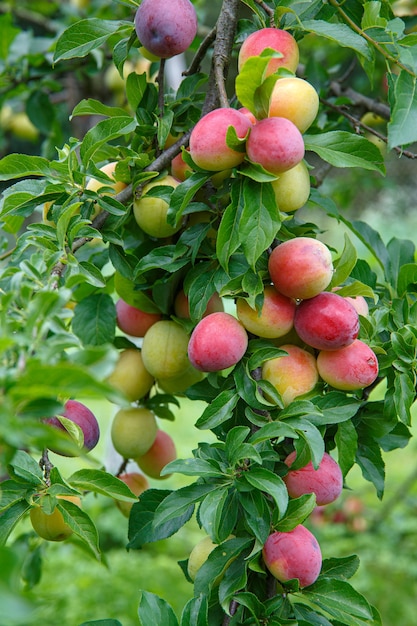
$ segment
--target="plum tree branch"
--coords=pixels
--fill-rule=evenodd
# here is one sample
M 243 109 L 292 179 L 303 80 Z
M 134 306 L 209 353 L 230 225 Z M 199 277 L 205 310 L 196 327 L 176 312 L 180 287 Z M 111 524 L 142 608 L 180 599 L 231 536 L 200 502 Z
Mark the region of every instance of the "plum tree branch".
M 203 107 L 202 115 L 207 113 L 218 106 L 229 107 L 229 101 L 225 85 L 226 81 L 237 27 L 238 11 L 240 0 L 224 0 L 221 9 L 217 23 L 216 32 L 216 37 L 214 42 L 213 59 L 209 79 L 207 94 Z
M 183 76 L 188 76 L 193 74 L 199 71 L 201 63 L 203 59 L 212 45 L 215 40 L 217 31 L 217 26 L 214 26 L 206 36 L 200 45 L 188 69 L 183 72 Z

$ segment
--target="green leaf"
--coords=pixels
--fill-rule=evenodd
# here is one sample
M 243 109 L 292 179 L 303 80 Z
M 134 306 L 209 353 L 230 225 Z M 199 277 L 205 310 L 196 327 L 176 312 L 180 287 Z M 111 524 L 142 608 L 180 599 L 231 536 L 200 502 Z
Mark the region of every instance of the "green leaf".
M 305 418 L 298 419 L 296 418 L 285 419 L 285 423 L 293 427 L 300 436 L 300 439 L 303 440 L 310 453 L 312 462 L 314 467 L 317 468 L 323 456 L 325 450 L 323 438 L 320 432 L 310 421 Z
M 231 189 L 231 202 L 226 209 L 223 214 L 218 230 L 216 242 L 216 254 L 219 262 L 226 272 L 228 271 L 230 258 L 236 251 L 240 245 L 239 226 L 244 205 L 244 200 L 241 191 L 241 185 L 234 184 Z
M 401 70 L 395 81 L 395 85 L 393 95 L 393 105 L 391 111 L 391 118 L 387 128 L 388 132 L 388 149 L 392 149 L 398 146 L 403 146 L 417 141 L 417 115 L 416 76 L 411 74 L 405 70 Z
M 359 567 L 359 559 L 355 554 L 350 556 L 335 558 L 328 558 L 323 560 L 320 576 L 328 578 L 335 578 L 345 580 L 351 578 L 357 571 Z
M 275 196 L 272 187 L 269 183 L 256 185 L 251 179 L 244 178 L 242 182 L 243 190 L 243 208 L 239 223 L 239 240 L 248 262 L 251 267 L 255 270 L 255 265 L 261 255 L 271 244 L 276 236 L 281 224 L 279 211 L 276 205 Z
M 0 513 L 17 502 L 27 498 L 32 494 L 36 492 L 36 484 L 29 488 L 27 484 L 12 480 L 5 480 L 0 483 Z
M 283 439 L 287 437 L 290 438 L 297 439 L 299 436 L 294 428 L 290 426 L 284 421 L 276 421 L 267 423 L 263 426 L 252 435 L 250 439 L 249 438 L 250 443 L 256 444 L 272 439 Z
M 389 254 L 390 262 L 388 268 L 386 268 L 386 275 L 390 283 L 398 288 L 399 276 L 403 267 L 407 265 L 413 265 L 415 258 L 415 245 L 411 240 L 401 239 L 394 237 L 387 243 L 387 250 Z
M 103 104 L 101 101 L 96 100 L 92 98 L 88 98 L 80 101 L 75 107 L 72 112 L 72 116 L 71 117 L 87 115 L 102 115 L 108 117 L 115 117 L 126 116 L 126 110 L 120 107 L 116 107 Z
M 63 499 L 59 499 L 56 506 L 63 516 L 64 520 L 95 558 L 100 561 L 101 557 L 98 532 L 92 520 L 89 515 L 74 503 Z
M 166 601 L 155 594 L 147 591 L 141 590 L 140 592 L 138 612 L 139 621 L 141 626 L 149 626 L 158 624 L 166 626 L 178 626 L 178 621 L 172 608 Z
M 245 537 L 235 537 L 227 540 L 212 550 L 203 564 L 198 571 L 194 583 L 194 594 L 197 598 L 201 593 L 208 594 L 214 583 L 222 576 L 233 561 L 253 543 L 253 539 Z
M 363 137 L 346 131 L 330 131 L 314 135 L 304 135 L 305 149 L 316 153 L 325 161 L 336 167 L 344 168 L 351 167 L 358 167 L 369 170 L 375 170 L 385 175 L 385 167 L 383 158 L 380 151 L 374 144 Z
M 186 604 L 182 612 L 180 626 L 208 626 L 208 598 L 205 594 L 201 594 L 196 597 L 190 599 Z
M 235 526 L 239 512 L 236 491 L 230 488 L 229 485 L 221 485 L 218 489 L 211 491 L 204 499 L 199 507 L 198 516 L 201 524 L 205 531 L 212 539 L 214 543 L 220 543 L 228 538 Z
M 314 398 L 314 404 L 322 413 L 322 418 L 316 411 L 315 415 L 312 411 L 309 415 L 309 420 L 317 426 L 324 424 L 335 424 L 347 421 L 356 415 L 361 405 L 361 401 L 353 396 L 348 396 L 342 392 L 332 391 L 322 396 L 318 396 Z
M 11 478 L 18 482 L 28 483 L 35 486 L 43 485 L 43 473 L 38 463 L 27 453 L 21 450 L 17 450 L 8 466 L 8 472 Z
M 382 499 L 384 491 L 385 481 L 385 464 L 381 454 L 380 448 L 377 442 L 368 437 L 369 438 L 359 437 L 356 460 L 360 468 L 365 479 L 373 483 L 376 489 L 378 497 Z
M 247 572 L 248 566 L 248 561 L 246 557 L 245 552 L 241 552 L 227 567 L 219 585 L 219 601 L 225 613 L 230 615 L 231 601 L 236 598 L 236 593 L 247 587 L 248 581 L 248 576 Z M 245 600 L 243 600 L 241 604 L 245 605 Z
M 180 517 L 188 512 L 196 503 L 200 501 L 208 494 L 212 491 L 218 488 L 218 484 L 200 484 L 196 483 L 179 489 L 168 495 L 158 506 L 155 513 L 154 526 L 156 530 L 160 526 L 164 526 L 167 522 Z
M 56 173 L 54 168 L 46 158 L 38 156 L 32 156 L 21 154 L 8 154 L 0 160 L 0 181 L 5 181 L 18 178 L 22 178 L 28 176 L 52 176 Z
M 240 70 L 235 81 L 235 90 L 238 101 L 245 107 L 255 114 L 256 108 L 254 100 L 256 90 L 262 84 L 269 61 L 273 58 L 283 57 L 281 53 L 266 49 L 261 55 L 249 57 Z
M 134 71 L 127 76 L 126 85 L 126 95 L 130 106 L 133 111 L 136 111 L 142 100 L 146 91 L 147 87 L 147 78 L 146 73 L 140 74 L 140 75 Z
M 284 517 L 274 526 L 275 530 L 282 532 L 288 532 L 294 529 L 298 525 L 304 522 L 316 506 L 316 502 L 315 493 L 304 495 L 298 498 L 290 499 L 288 505 L 287 510 Z
M 189 476 L 213 477 L 224 478 L 224 474 L 213 466 L 210 462 L 203 459 L 195 458 L 191 458 L 187 459 L 176 459 L 165 466 L 161 472 L 161 476 L 168 475 L 172 473 L 177 473 Z
M 417 283 L 417 263 L 405 263 L 399 270 L 397 278 L 397 288 L 398 296 L 402 297 L 409 291 L 415 291 Z
M 154 525 L 155 512 L 159 505 L 171 494 L 176 492 L 159 489 L 149 489 L 141 494 L 139 501 L 133 505 L 130 515 L 128 536 L 129 538 L 128 549 L 141 549 L 144 544 L 153 542 L 167 538 L 176 533 L 190 518 L 195 507 L 191 506 L 182 515 L 165 523 L 156 527 Z
M 134 495 L 125 483 L 115 476 L 102 470 L 85 469 L 81 469 L 72 474 L 67 481 L 71 486 L 80 490 L 90 491 L 121 500 L 128 501 L 137 501 L 137 496 Z
M 129 115 L 125 114 L 124 116 L 117 116 L 106 119 L 100 121 L 85 134 L 80 149 L 80 156 L 83 162 L 86 166 L 97 150 L 105 144 L 119 137 L 133 132 L 137 125 L 136 120 Z
M 335 440 L 338 450 L 338 462 L 344 476 L 346 476 L 354 464 L 356 455 L 358 438 L 357 432 L 351 421 L 346 421 L 339 424 L 336 434 Z
M 271 525 L 271 513 L 264 494 L 257 490 L 253 489 L 249 491 L 239 491 L 239 502 L 244 510 L 245 520 L 245 526 L 253 533 L 260 545 L 263 545 L 270 533 Z
M 123 27 L 132 29 L 134 25 L 125 22 L 112 20 L 105 20 L 97 18 L 92 18 L 77 21 L 66 29 L 60 36 L 57 41 L 54 56 L 54 62 L 56 63 L 60 61 L 77 57 L 84 57 L 92 51 L 106 42 L 109 37 Z
M 303 592 L 310 606 L 319 610 L 323 610 L 347 626 L 363 626 L 363 620 L 367 620 L 371 621 L 373 617 L 372 609 L 364 597 L 359 593 L 346 581 L 334 579 L 321 579 L 311 586 L 304 589 Z
M 302 23 L 302 28 L 307 31 L 336 42 L 340 47 L 347 47 L 352 49 L 368 61 L 372 61 L 372 52 L 366 40 L 361 36 L 356 33 L 348 26 L 346 24 L 334 23 L 327 21 L 316 19 L 314 20 L 307 20 Z
M 288 492 L 284 482 L 280 476 L 269 470 L 260 466 L 254 465 L 248 471 L 243 474 L 244 480 L 257 489 L 271 496 L 275 502 L 280 515 L 280 517 L 284 515 L 288 505 Z
M 232 417 L 234 408 L 236 407 L 239 397 L 233 389 L 231 390 L 224 390 L 216 397 L 204 411 L 196 423 L 195 426 L 200 429 L 212 429 L 218 426 Z
M 179 223 L 182 217 L 184 211 L 190 203 L 198 190 L 209 180 L 210 176 L 211 175 L 198 172 L 194 173 L 176 187 L 173 192 L 170 199 L 170 204 L 167 216 L 168 223 L 175 225 Z
M 0 546 L 4 546 L 10 534 L 16 525 L 23 517 L 30 508 L 30 506 L 26 500 L 22 499 L 17 501 L 11 506 L 1 514 L 0 535 Z
M 349 277 L 356 264 L 357 258 L 357 253 L 356 249 L 345 232 L 344 241 L 344 248 L 340 257 L 334 263 L 334 268 L 335 268 L 329 288 L 340 285 Z
M 99 345 L 112 342 L 115 336 L 116 318 L 116 312 L 114 303 L 111 297 L 106 294 L 93 294 L 85 298 L 76 305 L 72 325 L 73 331 L 80 339 L 84 345 Z

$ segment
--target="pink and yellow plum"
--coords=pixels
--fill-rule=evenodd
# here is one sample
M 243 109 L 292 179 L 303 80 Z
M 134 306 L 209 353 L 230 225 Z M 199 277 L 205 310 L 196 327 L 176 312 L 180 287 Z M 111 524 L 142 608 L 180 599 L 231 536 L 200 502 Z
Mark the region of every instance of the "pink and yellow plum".
M 96 446 L 99 440 L 100 434 L 99 424 L 95 416 L 89 408 L 79 401 L 73 400 L 68 400 L 65 404 L 63 413 L 60 415 L 76 425 L 81 429 L 84 438 L 83 445 L 83 450 L 89 452 Z M 65 432 L 68 432 L 57 416 L 43 420 L 48 424 Z M 67 452 L 57 449 L 52 449 L 52 451 L 63 456 L 72 456 Z
M 277 290 L 291 298 L 300 299 L 312 298 L 320 293 L 329 285 L 333 274 L 333 265 L 330 251 L 325 244 L 316 239 L 308 237 L 297 237 L 280 244 L 273 250 L 269 258 L 268 268 L 271 279 Z
M 193 173 L 193 169 L 187 164 L 183 157 L 183 153 L 181 152 L 172 159 L 171 164 L 171 175 L 177 180 L 181 182 L 185 181 L 187 177 Z
M 265 361 L 262 367 L 262 378 L 272 384 L 281 396 L 284 406 L 288 406 L 292 401 L 301 396 L 312 391 L 318 382 L 319 378 L 315 356 L 296 345 L 285 344 L 279 347 L 288 353 L 287 355 L 275 358 Z
M 249 131 L 252 127 L 252 123 L 244 113 L 232 108 L 218 108 L 204 115 L 197 123 L 191 133 L 189 144 L 190 153 L 193 160 L 198 167 L 210 171 L 226 170 L 238 166 L 245 159 L 245 150 L 239 151 L 229 147 L 226 142 L 227 129 L 232 126 L 235 130 L 238 138 L 244 140 L 247 136 Z
M 187 354 L 189 338 L 188 334 L 181 325 L 172 320 L 160 320 L 148 330 L 143 339 L 142 346 L 142 356 L 145 367 L 156 380 L 163 379 L 167 379 L 179 376 L 186 372 L 190 366 Z
M 126 303 L 123 299 L 119 299 L 116 303 L 116 320 L 118 328 L 130 336 L 139 337 L 143 337 L 152 325 L 161 320 L 161 314 L 157 313 L 149 313 Z
M 319 107 L 319 98 L 317 92 L 311 83 L 303 79 L 295 77 L 284 77 L 277 80 L 270 96 L 268 117 L 282 117 L 292 121 L 302 134 L 310 127 L 317 115 Z
M 267 285 L 264 289 L 264 299 L 261 311 L 259 311 L 251 307 L 244 298 L 237 298 L 236 305 L 237 316 L 247 331 L 263 338 L 277 338 L 286 334 L 292 329 L 296 305 L 294 300 L 281 294 L 272 285 Z
M 231 314 L 224 312 L 216 312 L 204 317 L 195 327 L 191 335 L 188 348 L 189 360 L 196 369 L 206 372 L 220 371 L 236 364 L 243 356 L 246 351 L 248 343 L 248 336 L 242 324 Z
M 146 369 L 143 362 L 141 351 L 135 348 L 128 348 L 121 351 L 117 362 L 113 371 L 107 380 L 111 385 L 126 395 L 126 396 L 132 403 L 144 397 L 150 390 L 154 383 L 154 378 Z
M 288 119 L 281 117 L 270 117 L 261 120 L 255 124 L 252 128 L 246 143 L 246 150 L 248 158 L 251 162 L 261 165 L 266 171 L 274 175 L 278 175 L 294 167 L 304 159 L 305 149 L 303 137 L 297 127 Z
M 328 351 L 320 351 L 317 357 L 317 365 L 320 376 L 326 383 L 338 390 L 351 391 L 363 389 L 374 383 L 378 376 L 378 362 L 376 354 L 367 344 L 357 338 L 350 345 L 338 350 Z
M 277 205 L 280 211 L 289 213 L 295 211 L 304 206 L 309 198 L 311 186 L 309 171 L 304 159 L 292 168 L 280 174 L 278 178 L 271 183 L 274 192 Z
M 333 292 L 322 292 L 315 297 L 304 300 L 297 306 L 294 319 L 294 327 L 299 337 L 307 344 L 319 350 L 334 350 L 342 348 L 350 344 L 357 338 L 359 331 L 359 317 L 357 311 L 349 301 Z
M 296 459 L 297 454 L 295 450 L 287 456 L 284 463 L 289 467 L 289 471 L 283 478 L 289 494 L 294 499 L 306 494 L 314 493 L 316 497 L 316 504 L 319 506 L 326 505 L 336 500 L 341 494 L 343 487 L 343 476 L 339 464 L 326 451 L 324 454 L 316 470 L 311 461 L 306 465 L 297 469 L 291 469 Z
M 299 60 L 299 50 L 298 45 L 294 37 L 287 31 L 281 29 L 271 28 L 267 27 L 254 32 L 249 35 L 242 44 L 238 57 L 238 69 L 241 71 L 245 62 L 251 57 L 258 57 L 265 49 L 271 49 L 281 53 L 283 57 L 277 58 L 273 58 L 268 64 L 266 72 L 266 76 L 273 74 L 280 68 L 285 68 L 295 73 Z
M 164 479 L 168 477 L 168 474 L 161 476 L 162 469 L 169 463 L 177 458 L 176 447 L 172 437 L 166 432 L 160 429 L 159 428 L 154 442 L 149 450 L 145 454 L 135 458 L 135 461 L 141 470 L 149 477 L 155 479 Z
M 149 488 L 149 483 L 146 477 L 142 474 L 138 472 L 126 472 L 117 476 L 118 478 L 128 486 L 134 495 L 138 496 Z M 129 517 L 133 502 L 124 501 L 120 500 L 115 500 L 116 505 L 125 517 Z
M 169 58 L 177 55 L 188 49 L 197 34 L 198 23 L 195 9 L 190 0 L 143 0 L 135 13 L 135 29 L 140 42 L 149 53 L 160 58 Z
M 313 584 L 317 579 L 320 573 L 322 562 L 322 556 L 319 544 L 313 534 L 304 526 L 300 524 L 292 530 L 288 532 L 281 532 L 277 531 L 271 534 L 264 545 L 262 552 L 263 558 L 266 566 L 273 576 L 279 581 L 283 583 L 293 579 L 298 579 L 301 587 L 306 587 Z

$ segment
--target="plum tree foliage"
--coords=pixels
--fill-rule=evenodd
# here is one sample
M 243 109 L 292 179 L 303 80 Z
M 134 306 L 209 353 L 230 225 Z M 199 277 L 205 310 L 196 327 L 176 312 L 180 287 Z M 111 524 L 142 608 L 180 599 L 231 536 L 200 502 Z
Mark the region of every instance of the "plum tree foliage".
M 411 145 L 417 141 L 416 61 L 417 46 L 411 4 L 373 1 L 224 0 L 218 3 L 214 27 L 207 23 L 207 2 L 194 0 L 198 31 L 182 56 L 185 67 L 175 88 L 168 78 L 169 58 L 184 49 L 180 25 L 174 29 L 174 43 L 165 41 L 161 60 L 147 53 L 138 37 L 138 0 L 116 0 L 106 8 L 93 0 L 89 3 L 32 2 L 0 14 L 0 104 L 2 108 L 0 234 L 0 545 L 11 546 L 28 516 L 60 514 L 69 533 L 97 560 L 103 559 L 94 519 L 65 499 L 94 491 L 122 504 L 130 514 L 127 547 L 131 551 L 173 535 L 194 516 L 214 546 L 194 577 L 194 595 L 178 618 L 165 600 L 144 589 L 139 596 L 139 623 L 189 626 L 319 624 L 355 626 L 381 623 L 378 613 L 349 581 L 359 565 L 356 556 L 324 559 L 319 572 L 298 578 L 272 574 L 263 557 L 268 536 L 296 537 L 316 505 L 314 492 L 290 497 L 284 479 L 290 471 L 284 460 L 293 453 L 292 471 L 308 466 L 316 470 L 325 455 L 331 455 L 348 486 L 350 469 L 357 465 L 382 499 L 385 475 L 383 453 L 407 445 L 410 438 L 411 407 L 416 398 L 417 308 L 415 247 L 413 241 L 393 238 L 387 243 L 366 221 L 348 219 L 343 208 L 321 190 L 328 171 L 342 167 L 347 178 L 359 167 L 377 176 L 385 176 L 385 154 L 370 139 L 374 134 L 402 159 L 415 158 Z M 47 451 L 57 449 L 69 457 L 83 453 L 83 427 L 63 414 L 67 400 L 105 398 L 133 422 L 113 425 L 116 448 L 137 457 L 151 448 L 162 419 L 173 419 L 182 396 L 207 403 L 194 428 L 215 434 L 216 444 L 201 442 L 189 458 L 172 460 L 161 475 L 183 474 L 189 483 L 177 489 L 145 488 L 138 499 L 124 480 L 127 458 L 115 476 L 97 460 L 69 475 L 51 462 Z M 306 240 L 326 249 L 326 276 L 309 263 L 316 295 L 337 289 L 337 298 L 365 298 L 367 315 L 354 314 L 355 328 L 337 351 L 319 349 L 300 338 L 290 324 L 282 337 L 280 312 L 268 313 L 272 284 L 301 282 L 296 267 L 306 261 L 303 252 L 272 278 L 271 254 L 286 242 Z M 116 303 L 123 300 L 157 320 L 144 338 L 144 367 L 149 367 L 150 390 L 133 402 L 115 371 L 121 352 L 141 349 L 142 339 L 127 334 L 118 323 Z M 313 363 L 314 381 L 295 392 L 289 372 L 276 384 L 281 359 L 299 351 Z M 217 367 L 194 336 L 192 354 L 198 354 L 201 372 L 193 372 L 187 351 L 188 340 L 203 317 L 210 330 L 205 340 L 222 353 Z M 303 205 L 287 211 L 281 205 L 301 178 L 284 176 L 301 162 Z M 158 16 L 170 21 L 177 7 L 191 4 L 157 0 Z M 254 332 L 245 330 L 236 314 L 236 300 L 251 313 Z M 305 93 L 306 81 L 312 108 L 300 113 L 296 105 L 297 88 Z M 171 161 L 181 153 L 185 166 L 183 180 L 172 179 Z M 241 45 L 256 32 L 262 48 L 239 55 Z M 309 218 L 309 208 L 326 217 L 327 233 Z M 179 315 L 174 307 L 180 292 L 187 297 L 187 316 Z M 200 130 L 212 112 L 217 120 L 203 143 Z M 144 228 L 136 214 L 144 205 L 155 231 Z M 294 314 L 308 290 L 300 296 L 284 293 Z M 364 122 L 367 112 L 379 116 L 383 125 L 373 129 Z M 295 103 L 277 101 L 286 80 Z M 210 300 L 222 297 L 220 312 L 205 315 Z M 232 319 L 234 332 L 225 338 L 226 326 L 212 321 Z M 308 306 L 303 307 L 302 327 L 310 325 Z M 255 333 L 265 297 L 261 335 Z M 146 414 L 151 430 L 134 420 Z M 275 44 L 275 34 L 286 43 L 282 53 Z M 189 582 L 187 560 L 179 564 Z M 60 428 L 51 428 L 50 419 L 59 419 Z M 343 224 L 344 242 L 335 236 Z M 273 190 L 282 175 L 280 194 Z

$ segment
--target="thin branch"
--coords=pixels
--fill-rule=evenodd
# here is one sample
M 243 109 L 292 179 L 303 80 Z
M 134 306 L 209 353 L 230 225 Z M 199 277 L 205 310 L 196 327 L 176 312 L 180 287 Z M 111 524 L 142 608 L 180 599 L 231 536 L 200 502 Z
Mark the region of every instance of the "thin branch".
M 45 449 L 42 454 L 39 464 L 40 467 L 44 473 L 44 478 L 45 482 L 49 487 L 51 483 L 50 480 L 50 473 L 54 466 L 50 460 L 48 455 L 48 451 L 49 450 Z
M 224 620 L 223 618 L 222 626 L 228 626 L 230 623 L 233 616 L 236 612 L 239 605 L 237 601 L 236 600 L 232 600 L 230 604 L 229 611 L 230 615 L 225 615 Z
M 270 24 L 272 28 L 275 24 L 275 13 L 274 9 L 270 7 L 262 0 L 255 0 L 256 4 L 258 4 L 265 12 L 268 16 L 270 20 Z
M 206 36 L 200 45 L 188 69 L 181 74 L 184 76 L 189 76 L 198 72 L 200 68 L 201 63 L 208 50 L 212 45 L 215 40 L 217 31 L 217 25 L 215 25 Z
M 395 57 L 390 54 L 382 45 L 371 37 L 354 22 L 345 12 L 337 0 L 329 0 L 329 4 L 336 8 L 343 19 L 350 27 L 353 30 L 365 39 L 369 43 L 388 61 L 396 65 L 413 77 L 416 77 L 416 74 Z

